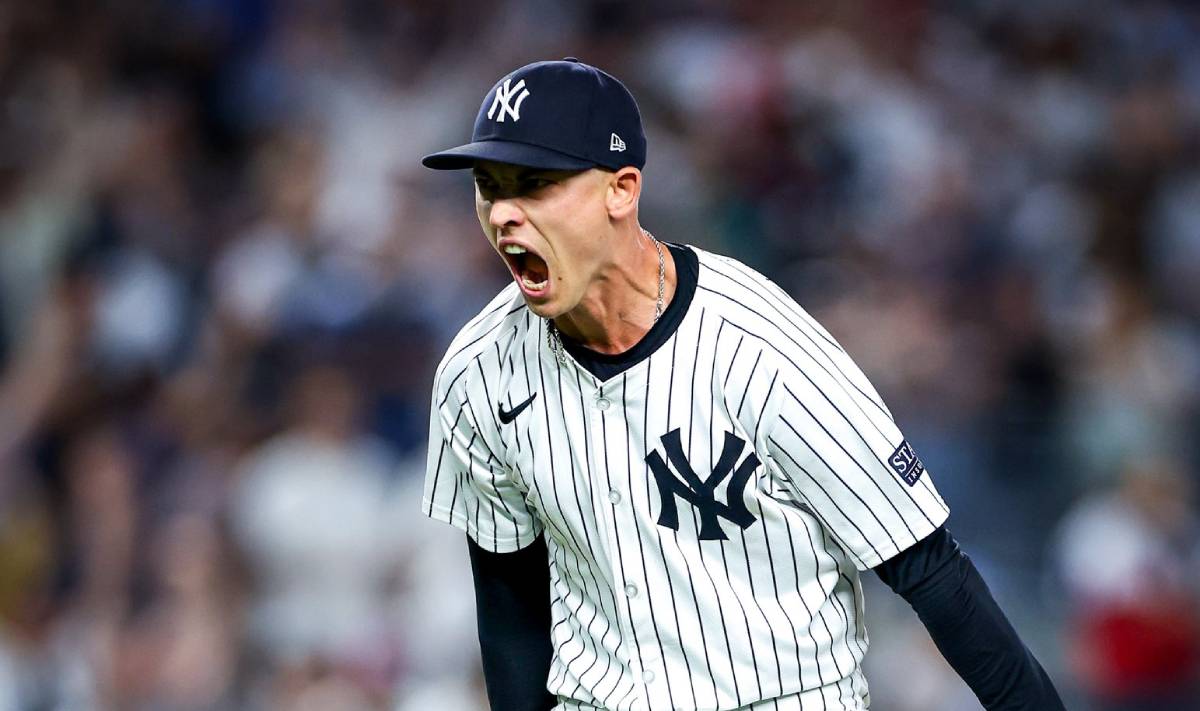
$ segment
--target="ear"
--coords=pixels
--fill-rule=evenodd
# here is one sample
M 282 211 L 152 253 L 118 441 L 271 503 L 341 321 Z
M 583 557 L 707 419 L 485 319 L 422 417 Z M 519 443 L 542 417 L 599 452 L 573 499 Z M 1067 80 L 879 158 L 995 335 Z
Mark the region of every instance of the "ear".
M 611 219 L 617 220 L 627 217 L 636 212 L 642 186 L 641 171 L 635 167 L 627 166 L 616 171 L 610 176 L 606 194 L 606 207 Z

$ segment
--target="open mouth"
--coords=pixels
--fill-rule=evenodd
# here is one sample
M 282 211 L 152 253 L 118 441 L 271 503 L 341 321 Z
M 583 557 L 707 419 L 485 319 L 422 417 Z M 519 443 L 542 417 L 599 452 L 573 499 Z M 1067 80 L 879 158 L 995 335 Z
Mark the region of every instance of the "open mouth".
M 522 246 L 510 243 L 502 246 L 502 253 L 516 279 L 526 292 L 534 295 L 542 293 L 549 286 L 549 270 L 545 261 L 538 255 Z

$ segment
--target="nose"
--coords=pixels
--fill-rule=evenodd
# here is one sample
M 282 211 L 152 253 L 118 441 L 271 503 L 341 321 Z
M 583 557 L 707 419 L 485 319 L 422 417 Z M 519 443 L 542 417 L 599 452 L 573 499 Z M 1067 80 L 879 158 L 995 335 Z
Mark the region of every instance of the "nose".
M 519 225 L 523 220 L 523 213 L 512 198 L 497 198 L 493 201 L 489 214 L 489 222 L 494 228 L 501 229 Z

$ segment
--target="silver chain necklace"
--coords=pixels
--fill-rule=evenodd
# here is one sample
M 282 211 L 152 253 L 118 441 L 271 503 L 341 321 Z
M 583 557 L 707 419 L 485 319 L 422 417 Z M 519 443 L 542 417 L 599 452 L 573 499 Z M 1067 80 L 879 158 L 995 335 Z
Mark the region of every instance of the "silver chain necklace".
M 655 248 L 658 258 L 658 287 L 654 323 L 660 319 L 664 308 L 665 286 L 665 257 L 660 243 L 654 235 L 642 227 L 643 234 L 651 240 Z M 566 365 L 566 356 L 561 336 L 552 319 L 546 319 L 547 345 L 560 364 Z

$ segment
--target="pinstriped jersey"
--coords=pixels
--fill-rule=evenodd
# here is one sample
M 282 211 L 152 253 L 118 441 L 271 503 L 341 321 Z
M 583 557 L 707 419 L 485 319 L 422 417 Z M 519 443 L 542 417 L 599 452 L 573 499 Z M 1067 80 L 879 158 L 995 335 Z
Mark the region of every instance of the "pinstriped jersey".
M 919 541 L 944 522 L 949 511 L 878 394 L 836 340 L 774 283 L 738 261 L 692 247 L 671 246 L 680 280 L 670 308 L 687 309 L 653 351 L 603 381 L 572 357 L 562 364 L 547 346 L 546 324 L 527 309 L 515 284 L 506 288 L 458 334 L 436 372 L 431 412 L 430 443 L 423 506 L 427 515 L 465 530 L 483 549 L 514 552 L 544 534 L 548 550 L 554 655 L 546 685 L 563 709 L 719 710 L 771 708 L 837 711 L 868 708 L 869 694 L 860 667 L 868 645 L 859 572 L 878 565 Z

